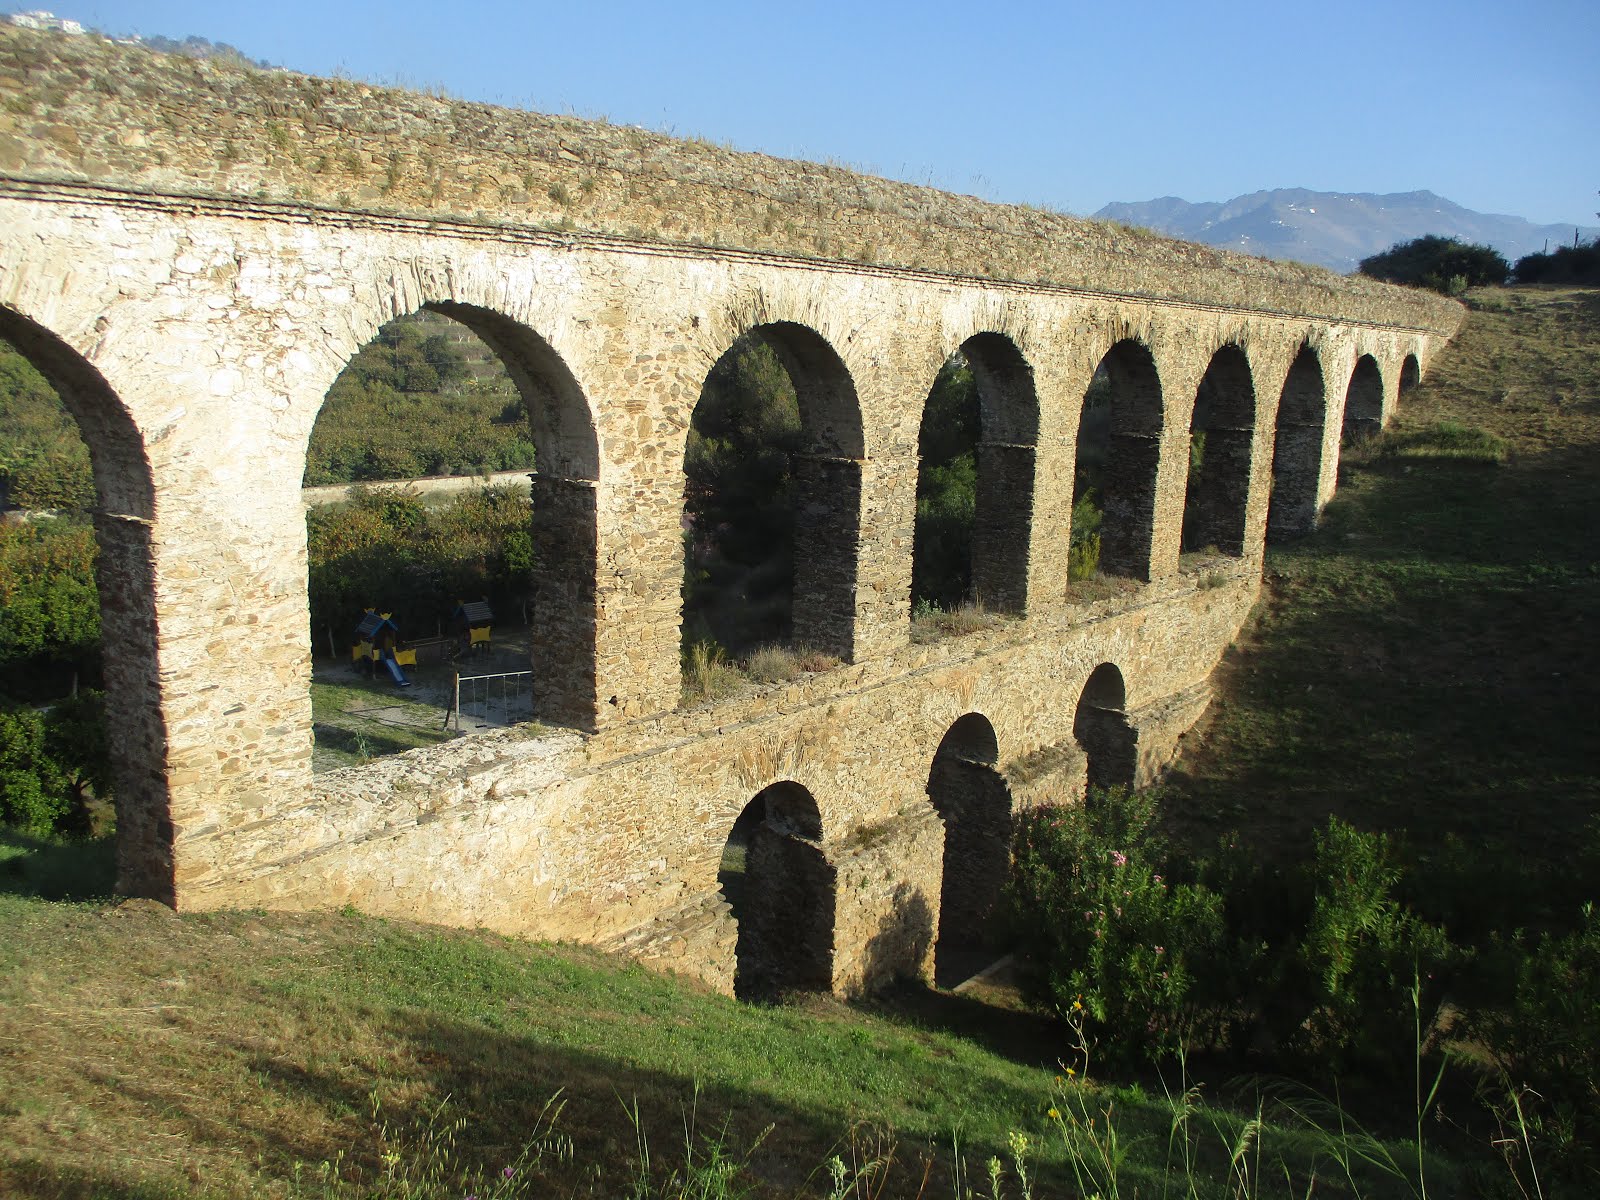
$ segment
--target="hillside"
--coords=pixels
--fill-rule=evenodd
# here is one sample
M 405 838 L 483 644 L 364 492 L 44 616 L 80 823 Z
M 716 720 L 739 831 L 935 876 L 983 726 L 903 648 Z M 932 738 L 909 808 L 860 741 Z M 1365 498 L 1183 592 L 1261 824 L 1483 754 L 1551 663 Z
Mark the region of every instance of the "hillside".
M 1260 191 L 1221 202 L 1192 203 L 1175 197 L 1108 204 L 1094 217 L 1144 227 L 1166 235 L 1274 259 L 1312 263 L 1343 273 L 1354 271 L 1361 259 L 1413 238 L 1433 234 L 1494 247 L 1511 262 L 1525 255 L 1572 242 L 1574 227 L 1565 225 L 1537 225 L 1521 217 L 1475 212 L 1426 190 L 1391 194 L 1350 194 L 1293 188 Z M 1600 228 L 1582 228 L 1585 239 L 1600 235 Z
M 1369 453 L 1346 453 L 1337 497 L 1316 536 L 1268 552 L 1264 594 L 1251 628 L 1219 669 L 1220 698 L 1174 781 L 1200 831 L 1238 824 L 1272 845 L 1302 846 L 1331 811 L 1364 827 L 1413 830 L 1424 849 L 1446 834 L 1462 840 L 1497 891 L 1458 897 L 1483 906 L 1553 903 L 1570 893 L 1571 840 L 1600 808 L 1600 649 L 1600 553 L 1593 517 L 1600 504 L 1600 293 L 1592 289 L 1484 289 L 1469 295 L 1469 321 L 1420 387 L 1409 393 L 1386 440 Z M 1485 430 L 1503 440 L 1507 457 L 1500 466 L 1440 455 L 1439 423 Z M 1541 898 L 1541 868 L 1560 886 Z

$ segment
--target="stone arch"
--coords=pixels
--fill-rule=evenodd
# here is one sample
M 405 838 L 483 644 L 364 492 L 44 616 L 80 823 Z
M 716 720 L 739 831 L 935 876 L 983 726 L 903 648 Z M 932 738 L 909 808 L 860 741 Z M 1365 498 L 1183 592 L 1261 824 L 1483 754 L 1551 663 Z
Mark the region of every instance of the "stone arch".
M 119 396 L 92 364 L 54 333 L 12 309 L 0 305 L 0 337 L 11 343 L 51 384 L 78 425 L 91 457 L 96 500 L 93 518 L 99 561 L 97 566 L 108 748 L 113 767 L 118 893 L 175 903 L 174 828 L 166 766 L 168 737 L 161 682 L 152 533 L 155 510 L 153 477 L 143 438 Z
M 934 756 L 926 791 L 945 828 L 939 925 L 934 951 L 936 984 L 949 987 L 971 976 L 993 958 L 996 912 L 1008 874 L 1012 833 L 1012 800 L 1006 779 L 997 769 L 999 755 L 997 738 L 991 721 L 976 711 L 959 717 L 947 730 Z
M 965 363 L 970 370 L 977 417 L 976 429 L 940 430 L 946 440 L 952 439 L 974 455 L 976 474 L 975 501 L 969 529 L 945 533 L 966 533 L 966 546 L 956 548 L 965 565 L 946 564 L 969 580 L 964 595 L 944 599 L 975 599 L 991 610 L 1020 613 L 1026 605 L 1039 410 L 1032 369 L 1012 339 L 1000 333 L 980 332 L 966 339 L 941 370 L 941 378 L 954 364 Z M 931 421 L 940 381 L 936 380 L 925 404 L 919 444 L 919 498 L 929 469 Z M 919 564 L 924 562 L 926 523 L 918 519 L 914 550 Z
M 1317 522 L 1326 412 L 1326 392 L 1322 366 L 1317 354 L 1309 345 L 1303 345 L 1289 370 L 1278 405 L 1267 530 L 1268 539 L 1274 541 L 1311 532 Z
M 1225 554 L 1240 556 L 1244 553 L 1246 515 L 1254 445 L 1256 402 L 1250 365 L 1244 350 L 1231 343 L 1217 349 L 1198 388 L 1191 423 L 1191 455 L 1183 524 L 1183 550 L 1199 550 L 1212 545 Z
M 533 574 L 529 581 L 530 657 L 534 716 L 546 723 L 593 731 L 599 718 L 596 685 L 596 572 L 598 556 L 597 486 L 599 471 L 598 440 L 591 407 L 571 369 L 552 345 L 532 328 L 502 313 L 480 305 L 440 300 L 424 302 L 417 311 L 428 310 L 457 321 L 478 336 L 500 360 L 524 401 L 535 451 L 535 470 L 531 475 Z
M 1102 663 L 1090 674 L 1079 697 L 1074 716 L 1074 737 L 1087 758 L 1086 781 L 1088 787 L 1101 789 L 1134 785 L 1137 764 L 1135 735 L 1126 715 L 1126 692 L 1123 674 L 1114 663 Z
M 981 413 L 972 566 L 974 594 L 987 606 L 999 611 L 1019 613 L 1026 607 L 1036 456 L 1040 417 L 1033 369 L 1010 337 L 986 331 L 970 338 L 960 347 L 974 371 Z
M 1347 387 L 1343 408 L 1342 429 L 1342 441 L 1348 445 L 1377 435 L 1382 428 L 1383 405 L 1383 381 L 1381 371 L 1375 358 L 1367 353 L 1357 360 Z
M 738 999 L 761 1000 L 800 990 L 827 991 L 832 988 L 834 952 L 835 872 L 821 847 L 823 829 L 819 807 L 807 788 L 790 780 L 768 785 L 750 800 L 732 826 L 723 856 L 718 882 L 738 927 L 734 987 Z
M 1074 494 L 1075 507 L 1090 491 L 1100 494 L 1101 523 L 1099 564 L 1101 572 L 1149 581 L 1155 518 L 1156 488 L 1164 420 L 1161 386 L 1155 360 L 1148 346 L 1135 338 L 1126 338 L 1113 345 L 1100 362 L 1086 395 L 1079 424 Z
M 1403 360 L 1400 371 L 1398 392 L 1402 396 L 1408 393 L 1419 385 L 1421 381 L 1421 369 L 1419 360 L 1416 354 L 1408 353 Z
M 856 584 L 858 575 L 864 429 L 854 381 L 842 358 L 818 332 L 794 321 L 777 321 L 751 326 L 716 361 L 721 364 L 743 342 L 756 342 L 770 349 L 787 374 L 795 392 L 800 422 L 800 444 L 788 461 L 791 493 L 793 578 L 789 616 L 789 641 L 850 661 L 855 655 Z

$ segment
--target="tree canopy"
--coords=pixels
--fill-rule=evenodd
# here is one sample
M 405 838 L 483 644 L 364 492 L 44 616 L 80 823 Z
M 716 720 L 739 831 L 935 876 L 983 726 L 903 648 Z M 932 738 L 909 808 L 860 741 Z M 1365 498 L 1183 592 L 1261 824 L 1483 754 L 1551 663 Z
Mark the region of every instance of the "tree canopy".
M 1360 261 L 1359 273 L 1384 281 L 1427 288 L 1449 295 L 1459 295 L 1474 286 L 1503 284 L 1510 275 L 1510 266 L 1505 258 L 1491 247 L 1463 242 L 1453 237 L 1429 235 L 1398 244 Z
M 431 475 L 466 475 L 531 468 L 535 461 L 528 416 L 516 387 L 490 349 L 458 323 L 427 311 L 390 322 L 353 358 L 334 383 L 314 427 L 307 454 L 304 483 L 309 486 L 412 478 Z

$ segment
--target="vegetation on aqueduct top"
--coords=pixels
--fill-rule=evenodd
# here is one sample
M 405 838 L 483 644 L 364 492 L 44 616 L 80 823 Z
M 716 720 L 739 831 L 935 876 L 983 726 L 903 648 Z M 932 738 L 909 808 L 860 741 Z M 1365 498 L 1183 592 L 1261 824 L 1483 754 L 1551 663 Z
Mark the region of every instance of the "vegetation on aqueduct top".
M 148 905 L 109 906 L 106 842 L 4 833 L 0 911 L 0 1194 L 37 1197 L 910 1196 L 1595 1195 L 1592 1131 L 1600 1120 L 1600 931 L 1587 904 L 1599 888 L 1596 617 L 1600 615 L 1600 557 L 1591 516 L 1600 504 L 1600 294 L 1547 288 L 1473 291 L 1471 320 L 1381 438 L 1346 450 L 1339 494 L 1318 534 L 1269 553 L 1262 605 L 1219 673 L 1219 700 L 1157 799 L 1103 800 L 1086 814 L 1044 813 L 1023 846 L 1013 902 L 1055 906 L 1017 931 L 1037 968 L 1020 995 L 997 986 L 956 995 L 911 989 L 867 1005 L 812 998 L 772 1007 L 741 1005 L 583 951 L 343 915 L 175 915 Z M 1185 1043 L 1187 1066 L 1162 1053 Z

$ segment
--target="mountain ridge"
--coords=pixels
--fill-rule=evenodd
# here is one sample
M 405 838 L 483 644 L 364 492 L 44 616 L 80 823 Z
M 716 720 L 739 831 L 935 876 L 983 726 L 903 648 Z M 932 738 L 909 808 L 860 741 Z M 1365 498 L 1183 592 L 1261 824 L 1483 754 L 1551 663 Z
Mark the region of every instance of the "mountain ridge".
M 1171 195 L 1140 202 L 1112 202 L 1093 214 L 1097 218 L 1144 226 L 1162 234 L 1273 259 L 1311 263 L 1342 272 L 1355 271 L 1361 259 L 1380 252 L 1397 243 L 1433 233 L 1493 247 L 1510 261 L 1570 241 L 1576 227 L 1565 225 L 1538 225 L 1519 216 L 1476 212 L 1425 189 L 1398 193 L 1345 193 L 1281 187 L 1243 194 L 1226 201 L 1191 202 Z M 1575 230 L 1584 238 L 1600 237 L 1600 228 L 1579 226 Z

